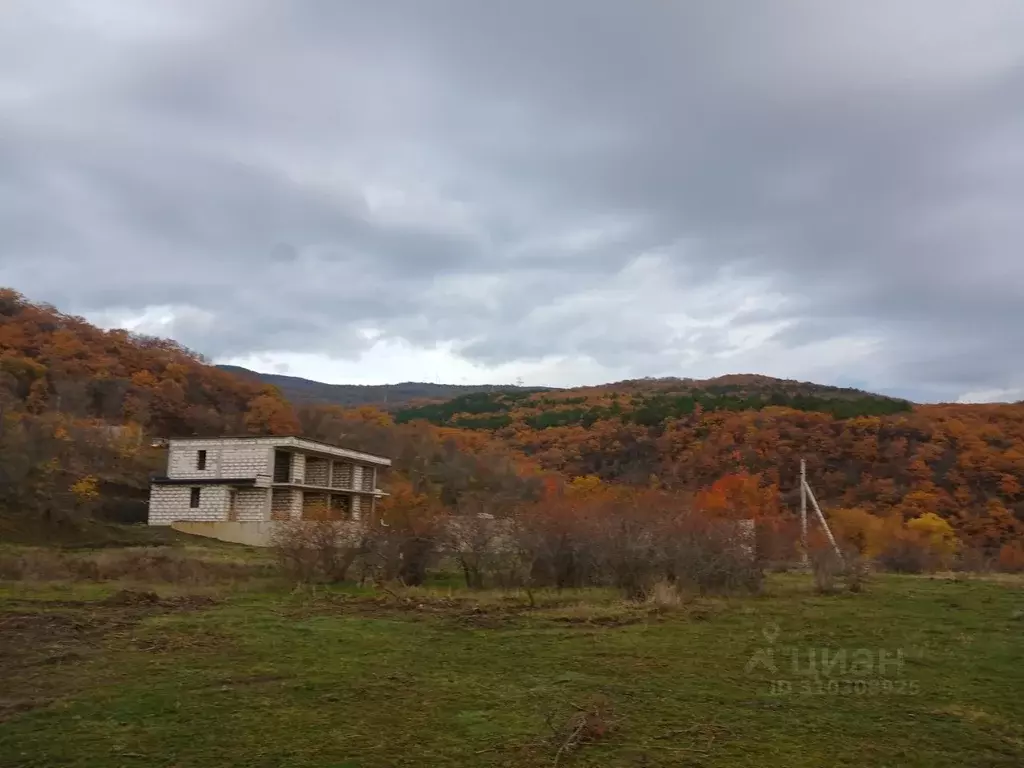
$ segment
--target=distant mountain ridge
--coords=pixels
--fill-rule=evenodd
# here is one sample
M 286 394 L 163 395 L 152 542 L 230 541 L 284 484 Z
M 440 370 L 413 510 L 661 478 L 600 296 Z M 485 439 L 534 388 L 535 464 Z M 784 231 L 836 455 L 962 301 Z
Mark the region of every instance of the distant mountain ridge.
M 247 379 L 273 385 L 290 401 L 297 404 L 329 404 L 351 407 L 370 405 L 401 412 L 447 403 L 447 409 L 457 413 L 465 398 L 476 400 L 485 395 L 504 396 L 521 401 L 527 396 L 548 394 L 557 400 L 597 397 L 610 392 L 618 392 L 624 395 L 640 394 L 657 399 L 682 393 L 705 393 L 711 396 L 772 396 L 785 392 L 788 396 L 807 397 L 835 401 L 853 400 L 900 404 L 897 411 L 911 406 L 905 400 L 858 389 L 776 378 L 759 374 L 728 374 L 704 380 L 685 377 L 651 377 L 572 388 L 530 387 L 511 385 L 465 385 L 413 382 L 379 385 L 331 384 L 294 376 L 259 372 L 239 366 L 217 365 L 219 369 Z M 545 404 L 558 406 L 557 401 Z
M 534 392 L 553 391 L 548 387 L 525 387 L 513 385 L 470 385 L 440 384 L 425 382 L 405 382 L 394 384 L 378 385 L 330 384 L 299 377 L 259 372 L 239 366 L 218 364 L 217 368 L 244 378 L 260 381 L 277 387 L 287 399 L 296 404 L 305 403 L 331 404 L 349 407 L 372 405 L 391 410 L 405 408 L 417 403 L 444 401 L 470 394 L 498 392 Z

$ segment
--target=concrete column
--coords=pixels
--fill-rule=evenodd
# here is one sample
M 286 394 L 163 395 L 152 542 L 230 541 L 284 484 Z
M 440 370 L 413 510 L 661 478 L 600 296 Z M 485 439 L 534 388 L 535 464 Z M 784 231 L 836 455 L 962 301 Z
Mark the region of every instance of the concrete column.
M 305 455 L 298 453 L 291 453 L 291 482 L 296 483 L 305 483 Z

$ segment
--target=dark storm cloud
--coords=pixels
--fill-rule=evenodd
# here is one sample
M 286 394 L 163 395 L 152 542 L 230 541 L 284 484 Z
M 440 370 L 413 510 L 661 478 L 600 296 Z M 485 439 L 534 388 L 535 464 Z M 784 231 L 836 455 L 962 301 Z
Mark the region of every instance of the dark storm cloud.
M 368 347 L 366 328 L 425 347 L 449 341 L 468 358 L 492 365 L 555 355 L 585 357 L 634 375 L 707 374 L 771 363 L 779 373 L 849 381 L 928 399 L 1023 387 L 1024 245 L 1024 7 L 1014 0 L 981 2 L 824 3 L 800 0 L 775 3 L 477 2 L 188 2 L 36 4 L 23 0 L 0 17 L 0 281 L 79 313 L 168 314 L 160 328 L 212 356 L 301 351 L 352 357 Z M 858 345 L 859 358 L 844 358 L 845 345 Z

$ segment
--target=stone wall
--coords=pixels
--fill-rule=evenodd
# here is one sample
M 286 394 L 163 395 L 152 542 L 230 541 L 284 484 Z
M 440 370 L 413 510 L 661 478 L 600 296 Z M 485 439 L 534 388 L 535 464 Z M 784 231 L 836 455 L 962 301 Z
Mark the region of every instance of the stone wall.
M 188 440 L 174 441 L 169 448 L 167 476 L 173 478 L 245 478 L 254 477 L 258 474 L 270 474 L 272 467 L 273 448 L 257 439 L 233 439 L 225 441 L 207 440 Z M 206 451 L 205 469 L 198 468 L 198 451 Z
M 212 538 L 224 541 L 259 547 L 272 547 L 275 532 L 280 524 L 274 521 L 246 522 L 201 522 L 181 521 L 173 524 L 173 528 L 184 533 Z M 345 521 L 334 522 L 349 546 L 356 546 L 362 535 L 362 528 Z
M 260 488 L 243 488 L 236 491 L 235 504 L 235 519 L 242 522 L 251 521 L 260 521 L 268 519 L 269 514 L 268 503 L 269 490 Z
M 248 446 L 240 446 L 230 445 L 223 448 L 221 452 L 220 476 L 227 478 L 250 478 L 260 474 L 269 475 L 272 471 L 273 449 L 258 445 Z
M 215 521 L 228 519 L 228 488 L 224 486 L 201 486 L 199 505 L 196 509 L 191 507 L 191 486 L 176 486 L 158 485 L 151 488 L 148 521 L 150 525 L 168 525 L 176 520 Z

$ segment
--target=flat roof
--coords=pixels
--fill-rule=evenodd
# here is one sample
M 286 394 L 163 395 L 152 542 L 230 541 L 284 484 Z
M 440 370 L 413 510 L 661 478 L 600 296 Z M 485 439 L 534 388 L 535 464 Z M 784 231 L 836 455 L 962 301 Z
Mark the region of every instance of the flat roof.
M 390 466 L 391 462 L 390 458 L 357 449 L 297 435 L 250 435 L 196 436 L 183 436 L 164 438 L 169 443 L 181 441 L 212 441 L 239 440 L 257 440 L 286 443 L 290 441 L 299 441 L 327 447 L 334 450 L 344 451 L 373 459 Z

